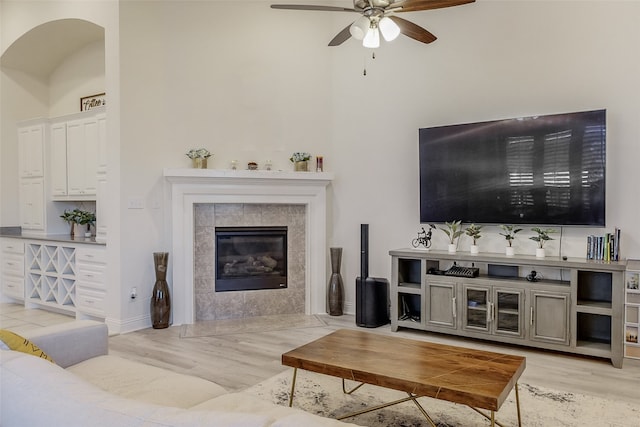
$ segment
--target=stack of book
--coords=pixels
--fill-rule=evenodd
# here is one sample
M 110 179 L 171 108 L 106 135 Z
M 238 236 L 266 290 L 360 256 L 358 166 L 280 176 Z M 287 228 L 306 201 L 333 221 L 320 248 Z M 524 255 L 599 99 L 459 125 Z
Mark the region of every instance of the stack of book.
M 620 229 L 615 228 L 613 233 L 607 233 L 602 236 L 589 235 L 587 238 L 587 259 L 591 260 L 612 261 L 619 261 L 620 237 Z

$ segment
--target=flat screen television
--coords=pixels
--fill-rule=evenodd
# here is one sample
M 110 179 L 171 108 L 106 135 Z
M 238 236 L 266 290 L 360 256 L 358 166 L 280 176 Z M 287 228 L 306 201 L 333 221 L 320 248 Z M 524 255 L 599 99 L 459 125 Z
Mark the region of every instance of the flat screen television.
M 605 186 L 606 110 L 591 111 L 507 119 L 493 121 L 424 128 L 419 130 L 420 210 L 420 223 L 428 223 L 460 220 L 466 223 L 501 224 L 563 225 L 605 227 Z

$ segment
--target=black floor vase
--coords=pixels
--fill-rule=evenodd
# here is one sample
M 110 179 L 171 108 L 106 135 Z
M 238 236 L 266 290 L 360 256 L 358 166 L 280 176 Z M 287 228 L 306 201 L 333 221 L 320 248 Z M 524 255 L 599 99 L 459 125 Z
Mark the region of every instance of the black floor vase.
M 159 329 L 168 328 L 170 320 L 171 303 L 168 284 L 166 278 L 169 253 L 165 252 L 158 252 L 153 254 L 154 260 L 156 280 L 153 289 L 150 306 L 150 312 L 153 329 Z
M 339 316 L 343 315 L 344 290 L 342 278 L 340 273 L 342 252 L 342 248 L 330 248 L 331 264 L 332 272 L 328 287 L 328 296 L 329 314 L 332 316 Z

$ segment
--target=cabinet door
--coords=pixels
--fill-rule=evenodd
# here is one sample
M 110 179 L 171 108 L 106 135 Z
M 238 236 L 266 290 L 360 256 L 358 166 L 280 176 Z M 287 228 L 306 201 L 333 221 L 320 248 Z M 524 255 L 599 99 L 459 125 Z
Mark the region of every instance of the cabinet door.
M 570 295 L 567 293 L 560 293 L 531 290 L 530 323 L 529 339 L 539 341 L 569 345 L 569 309 Z
M 95 117 L 70 121 L 67 124 L 67 163 L 68 195 L 80 195 L 84 196 L 96 194 L 97 183 L 98 151 L 99 134 L 98 123 Z
M 33 179 L 22 179 L 20 185 L 20 215 L 21 225 L 24 229 L 35 230 L 44 230 L 44 184 L 41 178 Z
M 493 332 L 497 335 L 503 335 L 515 337 L 522 337 L 524 329 L 523 327 L 524 323 L 523 319 L 524 305 L 524 290 L 510 289 L 494 288 L 493 292 L 492 303 Z
M 44 173 L 43 163 L 44 125 L 40 124 L 18 129 L 19 149 L 19 163 L 20 177 L 42 177 Z
M 490 332 L 490 320 L 491 316 L 490 303 L 490 287 L 475 286 L 463 284 L 463 298 L 464 312 L 463 329 L 479 332 Z
M 427 325 L 456 329 L 457 325 L 457 313 L 456 290 L 455 283 L 429 282 L 426 287 L 426 292 L 425 296 L 426 318 Z
M 98 153 L 97 172 L 99 173 L 106 174 L 107 170 L 107 144 L 106 121 L 106 114 L 103 113 L 96 116 L 98 129 Z
M 67 196 L 67 142 L 66 123 L 58 123 L 51 126 L 51 190 L 53 196 Z

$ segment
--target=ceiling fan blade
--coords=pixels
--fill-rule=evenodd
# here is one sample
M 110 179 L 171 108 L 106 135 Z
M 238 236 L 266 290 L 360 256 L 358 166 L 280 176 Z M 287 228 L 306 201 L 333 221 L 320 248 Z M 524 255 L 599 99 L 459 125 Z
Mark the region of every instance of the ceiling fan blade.
M 306 5 L 284 4 L 272 4 L 271 8 L 275 9 L 298 10 L 323 11 L 329 11 L 352 12 L 356 12 L 356 10 L 352 8 L 347 8 L 330 6 L 312 5 Z
M 400 27 L 401 33 L 415 40 L 419 41 L 423 43 L 428 44 L 436 40 L 437 37 L 425 29 L 409 21 L 402 18 L 395 16 L 389 16 L 390 20 L 391 19 Z
M 350 24 L 341 31 L 329 42 L 328 46 L 337 46 L 341 44 L 350 38 L 351 36 L 350 30 L 351 24 Z
M 391 4 L 387 9 L 393 9 L 397 12 L 407 12 L 427 10 L 451 7 L 462 5 L 475 2 L 475 0 L 400 0 Z

